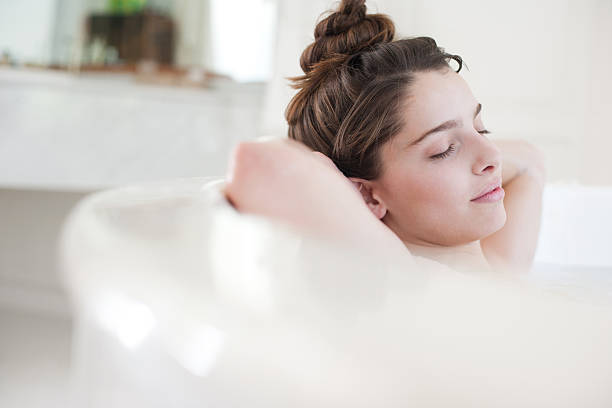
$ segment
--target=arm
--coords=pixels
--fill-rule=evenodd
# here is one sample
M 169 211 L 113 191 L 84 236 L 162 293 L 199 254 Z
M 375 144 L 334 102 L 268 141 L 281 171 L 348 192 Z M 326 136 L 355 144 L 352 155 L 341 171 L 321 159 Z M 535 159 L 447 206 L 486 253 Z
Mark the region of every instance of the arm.
M 502 155 L 502 186 L 505 191 L 504 206 L 506 210 L 507 219 L 503 228 L 480 241 L 481 247 L 484 255 L 492 266 L 518 271 L 528 271 L 533 261 L 538 240 L 540 226 L 542 199 L 542 194 L 546 180 L 545 158 L 542 152 L 534 146 L 525 141 L 519 140 L 498 140 L 493 142 L 500 148 Z
M 396 251 L 410 255 L 407 249 L 395 234 L 373 215 L 352 183 L 336 167 L 330 159 L 319 153 L 314 154 L 302 144 L 289 139 L 281 139 L 263 142 L 250 142 L 240 143 L 233 152 L 230 162 L 229 175 L 224 193 L 228 200 L 238 211 L 267 217 L 325 238 L 338 240 L 349 246 L 370 250 L 376 247 L 385 250 L 392 248 Z

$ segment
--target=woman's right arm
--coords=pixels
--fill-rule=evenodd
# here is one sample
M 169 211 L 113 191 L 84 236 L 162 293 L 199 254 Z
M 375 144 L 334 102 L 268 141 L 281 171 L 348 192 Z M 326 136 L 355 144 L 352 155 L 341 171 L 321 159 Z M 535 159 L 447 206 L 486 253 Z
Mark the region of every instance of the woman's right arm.
M 326 238 L 337 239 L 348 245 L 364 248 L 392 248 L 408 255 L 408 250 L 394 233 L 373 215 L 352 183 L 335 166 L 331 160 L 319 153 L 313 153 L 300 143 L 289 139 L 280 139 L 261 142 L 242 142 L 235 148 L 231 157 L 225 195 L 235 208 L 241 212 L 265 216 Z

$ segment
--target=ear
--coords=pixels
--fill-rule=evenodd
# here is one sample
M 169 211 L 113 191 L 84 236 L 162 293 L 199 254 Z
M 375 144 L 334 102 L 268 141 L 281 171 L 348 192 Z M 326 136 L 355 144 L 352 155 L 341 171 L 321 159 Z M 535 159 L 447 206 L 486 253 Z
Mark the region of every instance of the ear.
M 386 206 L 382 200 L 376 192 L 374 192 L 373 184 L 371 181 L 353 177 L 348 177 L 355 187 L 361 194 L 366 204 L 371 211 L 378 219 L 382 219 L 386 215 L 387 211 Z

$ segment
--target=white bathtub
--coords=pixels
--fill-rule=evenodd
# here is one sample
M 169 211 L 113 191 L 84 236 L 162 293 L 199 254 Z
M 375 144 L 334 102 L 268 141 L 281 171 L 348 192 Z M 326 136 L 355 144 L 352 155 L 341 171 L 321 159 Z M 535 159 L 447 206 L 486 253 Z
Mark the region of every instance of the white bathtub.
M 561 291 L 571 287 L 576 297 L 589 297 L 594 296 L 602 300 L 612 300 L 612 186 L 600 187 L 558 183 L 547 185 L 544 191 L 541 229 L 532 272 L 529 278 L 534 282 Z
M 62 248 L 67 283 L 74 301 L 77 320 L 75 338 L 75 404 L 88 406 L 343 407 L 397 406 L 604 407 L 612 406 L 612 310 L 608 305 L 612 283 L 612 260 L 606 234 L 611 228 L 612 189 L 550 184 L 545 190 L 542 231 L 533 271 L 524 281 L 481 278 L 448 271 L 437 273 L 398 259 L 385 263 L 342 247 L 298 237 L 292 231 L 258 218 L 236 214 L 206 179 L 191 179 L 106 192 L 89 198 L 76 209 L 66 227 Z

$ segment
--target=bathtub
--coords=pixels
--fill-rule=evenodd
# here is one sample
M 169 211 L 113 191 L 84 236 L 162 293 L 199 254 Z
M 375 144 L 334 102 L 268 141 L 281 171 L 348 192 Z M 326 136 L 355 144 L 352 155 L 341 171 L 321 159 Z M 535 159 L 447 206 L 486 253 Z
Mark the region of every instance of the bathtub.
M 546 185 L 543 197 L 542 222 L 538 245 L 531 273 L 527 278 L 533 282 L 560 291 L 571 288 L 575 297 L 596 298 L 604 301 L 612 299 L 612 238 L 610 234 L 612 230 L 612 186 L 586 186 L 578 184 L 556 183 Z
M 265 219 L 236 213 L 220 195 L 221 180 L 196 178 L 110 190 L 88 197 L 74 210 L 66 224 L 61 247 L 65 283 L 71 295 L 76 318 L 73 348 L 74 398 L 76 406 L 183 407 L 373 407 L 464 407 L 485 406 L 508 407 L 612 407 L 612 307 L 612 247 L 606 233 L 611 230 L 612 189 L 562 184 L 547 185 L 544 193 L 542 228 L 532 273 L 519 277 L 468 275 L 397 257 L 381 261 L 376 255 L 355 251 L 338 243 L 321 241 Z

